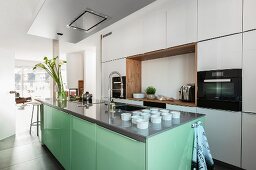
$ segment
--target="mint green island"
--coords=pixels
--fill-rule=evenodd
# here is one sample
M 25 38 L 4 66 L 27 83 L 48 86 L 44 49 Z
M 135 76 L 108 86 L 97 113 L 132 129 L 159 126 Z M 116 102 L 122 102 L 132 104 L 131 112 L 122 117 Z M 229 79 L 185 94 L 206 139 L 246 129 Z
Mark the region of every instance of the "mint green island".
M 140 130 L 130 122 L 123 122 L 120 117 L 120 112 L 110 113 L 106 110 L 107 106 L 103 103 L 94 104 L 89 107 L 78 107 L 80 103 L 68 102 L 64 105 L 52 100 L 44 100 L 41 109 L 41 120 L 42 144 L 46 146 L 63 167 L 68 170 L 191 170 L 193 139 L 193 131 L 192 124 L 200 120 L 204 121 L 204 115 L 200 114 L 188 113 L 182 112 L 180 120 L 173 120 L 170 122 L 163 122 L 159 125 L 150 124 L 149 129 L 144 130 Z

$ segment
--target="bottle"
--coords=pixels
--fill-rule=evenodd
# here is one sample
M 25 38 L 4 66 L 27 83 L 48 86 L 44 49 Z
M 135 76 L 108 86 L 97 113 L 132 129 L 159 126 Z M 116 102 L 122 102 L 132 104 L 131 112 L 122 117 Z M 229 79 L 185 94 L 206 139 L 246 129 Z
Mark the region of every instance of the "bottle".
M 116 106 L 113 100 L 113 98 L 109 104 L 109 112 L 115 112 L 115 108 Z

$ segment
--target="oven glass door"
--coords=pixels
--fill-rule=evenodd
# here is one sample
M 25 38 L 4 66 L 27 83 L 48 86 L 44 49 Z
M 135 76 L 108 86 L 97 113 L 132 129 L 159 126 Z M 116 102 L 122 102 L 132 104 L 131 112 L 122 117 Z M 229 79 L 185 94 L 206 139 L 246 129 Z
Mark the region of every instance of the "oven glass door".
M 202 82 L 199 83 L 199 92 L 198 97 L 203 98 L 209 100 L 220 100 L 235 101 L 239 101 L 239 96 L 241 96 L 241 89 L 240 84 L 238 79 L 234 78 L 232 79 L 206 79 Z

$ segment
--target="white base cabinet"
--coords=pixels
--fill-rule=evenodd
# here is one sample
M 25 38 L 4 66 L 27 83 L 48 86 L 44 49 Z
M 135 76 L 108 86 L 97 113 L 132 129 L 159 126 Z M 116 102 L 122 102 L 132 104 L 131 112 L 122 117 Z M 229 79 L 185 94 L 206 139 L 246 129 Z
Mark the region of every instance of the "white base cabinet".
M 243 113 L 242 122 L 242 168 L 248 170 L 255 170 L 256 168 L 256 160 L 255 162 L 256 154 L 256 114 L 250 113 Z
M 166 104 L 166 109 L 168 109 L 178 111 L 188 112 L 195 113 L 197 112 L 197 108 L 195 107 L 180 106 L 176 105 Z
M 102 63 L 102 94 L 102 99 L 107 99 L 109 96 L 109 90 L 108 92 L 109 84 L 109 74 L 113 71 L 118 71 L 122 76 L 126 76 L 126 59 L 117 59 L 119 60 L 115 60 L 108 62 Z M 117 76 L 119 75 L 114 75 Z
M 237 33 L 242 31 L 242 6 L 243 0 L 198 0 L 198 40 L 203 40 L 217 37 L 234 33 Z
M 236 34 L 238 35 L 234 35 L 216 39 L 200 42 L 198 44 L 198 71 L 204 71 L 222 69 L 227 69 L 242 68 L 242 34 Z
M 243 89 L 242 93 L 243 103 L 243 111 L 246 112 L 252 112 L 256 113 L 256 102 L 255 104 L 256 98 L 256 93 L 255 89 L 256 79 L 256 65 L 255 67 L 256 61 L 256 31 L 252 31 L 250 32 L 244 33 L 243 60 L 243 83 L 242 87 Z
M 235 166 L 240 167 L 241 153 L 241 112 L 235 112 L 218 110 L 210 109 L 197 108 L 197 112 L 199 113 L 206 114 L 205 129 L 209 144 L 211 152 L 214 158 L 216 159 Z

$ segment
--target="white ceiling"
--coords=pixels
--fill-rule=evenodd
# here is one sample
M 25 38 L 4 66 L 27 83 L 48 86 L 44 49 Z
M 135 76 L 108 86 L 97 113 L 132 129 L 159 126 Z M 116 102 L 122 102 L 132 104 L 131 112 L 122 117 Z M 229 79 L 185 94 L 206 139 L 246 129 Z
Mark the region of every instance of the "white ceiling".
M 60 29 L 66 29 L 66 21 L 70 22 L 70 19 L 75 17 L 86 8 L 94 9 L 111 17 L 109 21 L 99 27 L 95 32 L 112 23 L 123 18 L 133 12 L 152 2 L 153 0 L 0 0 L 0 16 L 1 20 L 0 35 L 0 48 L 15 50 L 15 58 L 22 60 L 31 60 L 38 61 L 42 60 L 43 56 L 52 56 L 52 38 L 56 38 L 55 35 L 56 31 L 64 31 Z M 60 47 L 63 52 L 80 51 L 84 46 L 81 40 L 93 33 L 87 34 L 76 31 L 74 35 L 69 34 L 75 40 L 81 42 L 76 44 L 65 42 L 65 35 L 59 39 L 64 41 L 60 43 Z M 55 3 L 54 8 L 50 7 L 50 12 L 47 16 L 46 21 L 40 23 L 41 17 L 45 14 L 47 3 Z M 40 28 L 37 36 L 27 34 L 29 29 L 33 28 L 35 23 L 37 24 L 37 28 Z M 64 13 L 69 14 L 69 18 L 65 18 L 65 16 L 61 16 L 63 13 L 64 8 Z M 53 30 L 55 36 L 45 36 L 52 33 Z M 71 32 L 76 30 L 67 30 Z
M 28 29 L 30 28 L 31 24 L 44 0 L 0 0 L 0 15 L 1 19 L 0 36 L 0 48 L 10 49 L 11 50 L 15 50 L 16 58 L 26 60 L 39 60 L 45 55 L 51 55 L 51 40 L 43 38 L 30 35 L 27 34 Z
M 54 39 L 58 39 L 57 32 L 65 34 L 59 39 L 62 41 L 76 43 L 80 41 L 106 27 L 136 11 L 151 3 L 156 0 L 46 0 L 39 12 L 28 32 L 29 34 L 36 35 L 48 38 Z M 109 16 L 109 18 L 89 32 L 80 31 L 67 28 L 68 23 L 69 24 L 77 17 L 87 9 L 91 9 L 96 12 L 102 14 Z

